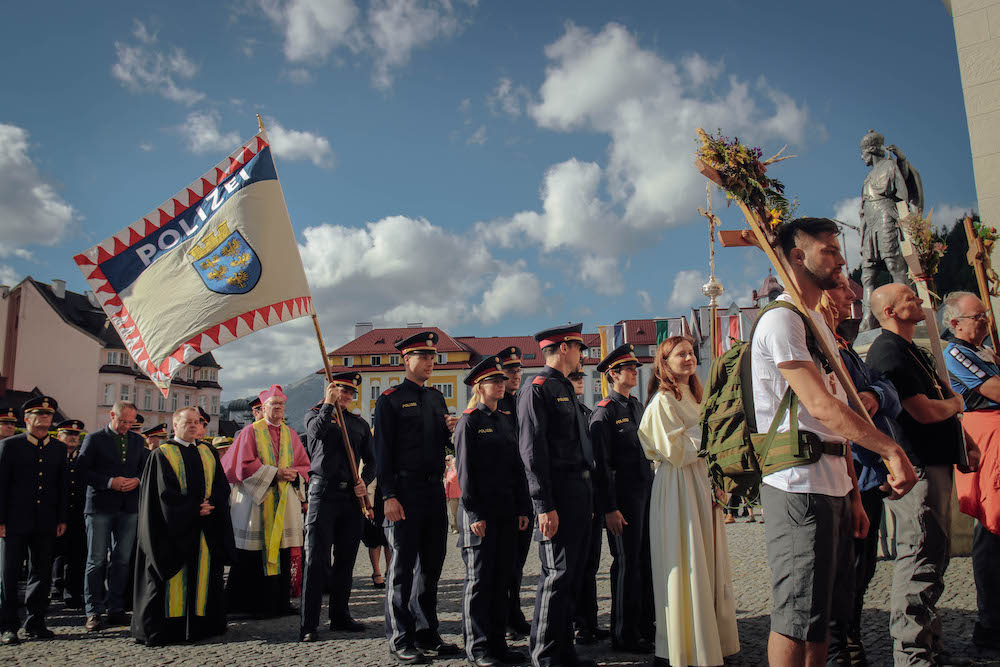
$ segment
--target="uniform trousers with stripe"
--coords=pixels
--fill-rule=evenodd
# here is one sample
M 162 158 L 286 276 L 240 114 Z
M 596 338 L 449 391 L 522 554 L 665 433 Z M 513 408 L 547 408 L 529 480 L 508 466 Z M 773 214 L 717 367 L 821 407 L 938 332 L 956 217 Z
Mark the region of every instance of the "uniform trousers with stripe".
M 387 541 L 393 552 L 386 584 L 387 591 L 385 604 L 386 634 L 391 649 L 397 651 L 403 648 L 413 648 L 417 639 L 432 640 L 438 636 L 437 598 L 438 584 L 445 557 L 448 526 L 445 492 L 440 481 L 411 481 L 405 478 L 400 481 L 397 498 L 403 508 L 406 518 L 395 523 L 386 519 L 384 527 Z
M 592 486 L 589 478 L 562 478 L 553 472 L 552 481 L 552 493 L 559 518 L 558 528 L 552 539 L 542 540 L 538 533 L 541 567 L 529 645 L 532 665 L 536 667 L 549 667 L 555 665 L 575 664 L 577 660 L 573 637 L 573 621 L 576 595 L 581 584 L 591 533 L 591 521 L 593 512 Z
M 611 616 L 611 629 L 613 641 L 619 644 L 630 644 L 641 638 L 652 639 L 654 635 L 655 612 L 653 596 L 648 520 L 649 500 L 649 485 L 645 487 L 646 493 L 642 492 L 641 482 L 634 486 L 639 492 L 617 500 L 619 508 L 628 523 L 618 537 L 607 532 L 612 561 L 610 576 L 612 597 Z
M 574 616 L 574 623 L 577 630 L 587 630 L 594 631 L 598 625 L 598 610 L 596 578 L 600 565 L 604 526 L 604 515 L 595 510 L 590 523 L 590 532 L 589 543 L 586 547 L 586 558 L 583 568 L 580 586 L 578 590 Z
M 329 587 L 329 617 L 331 621 L 343 621 L 350 617 L 348 606 L 353 578 L 353 570 L 362 534 L 362 517 L 357 499 L 347 495 L 331 499 L 321 499 L 317 496 L 310 495 L 305 524 L 304 559 L 300 628 L 303 632 L 314 631 L 318 626 L 325 582 Z M 333 549 L 332 568 L 330 564 L 331 545 Z M 323 582 L 329 573 L 329 581 Z
M 518 531 L 516 538 L 514 566 L 511 573 L 510 583 L 508 589 L 508 610 L 506 620 L 507 626 L 512 626 L 516 623 L 526 622 L 521 605 L 520 595 L 523 576 L 523 571 L 533 540 L 533 530 Z M 534 523 L 534 516 L 530 517 Z
M 458 513 L 461 553 L 466 566 L 466 575 L 463 596 L 463 626 L 466 655 L 473 660 L 489 655 L 500 658 L 506 650 L 505 629 L 508 585 L 515 562 L 515 553 L 518 531 L 517 518 L 513 516 L 485 519 L 486 530 L 482 538 L 472 533 L 470 517 L 460 505 Z
M 51 532 L 9 535 L 0 539 L 0 632 L 17 631 L 20 626 L 17 611 L 19 603 L 18 590 L 18 577 L 26 552 L 29 565 L 28 569 L 25 605 L 28 613 L 23 627 L 30 629 L 44 627 L 44 618 L 49 606 L 49 600 L 55 532 L 54 527 Z

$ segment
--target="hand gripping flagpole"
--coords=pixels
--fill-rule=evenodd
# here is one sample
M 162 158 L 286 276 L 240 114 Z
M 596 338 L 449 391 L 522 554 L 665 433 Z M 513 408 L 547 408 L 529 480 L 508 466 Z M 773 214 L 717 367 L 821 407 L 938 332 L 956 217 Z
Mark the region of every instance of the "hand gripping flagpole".
M 338 400 L 335 404 L 336 420 L 340 428 L 343 443 L 348 459 L 353 480 L 355 486 L 362 481 L 359 475 L 356 461 L 347 430 L 342 409 Z M 317 315 L 313 313 L 312 319 L 320 351 L 323 359 L 325 374 L 328 383 L 332 383 L 332 372 L 323 340 Z M 374 512 L 367 493 L 359 499 L 362 513 L 371 520 L 374 516 Z M 266 131 L 260 114 L 256 114 L 260 131 Z

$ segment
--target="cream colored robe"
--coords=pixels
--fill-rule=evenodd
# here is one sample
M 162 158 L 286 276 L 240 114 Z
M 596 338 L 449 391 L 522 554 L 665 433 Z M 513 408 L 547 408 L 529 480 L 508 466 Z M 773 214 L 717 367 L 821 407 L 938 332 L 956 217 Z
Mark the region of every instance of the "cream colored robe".
M 723 658 L 740 651 L 728 549 L 721 508 L 713 508 L 711 487 L 705 460 L 697 456 L 700 440 L 699 407 L 687 387 L 683 387 L 683 400 L 678 400 L 671 394 L 658 391 L 643 414 L 638 433 L 646 455 L 654 463 L 656 471 L 652 487 L 649 519 L 652 571 L 656 612 L 655 655 L 670 661 L 673 667 L 689 665 L 723 665 Z

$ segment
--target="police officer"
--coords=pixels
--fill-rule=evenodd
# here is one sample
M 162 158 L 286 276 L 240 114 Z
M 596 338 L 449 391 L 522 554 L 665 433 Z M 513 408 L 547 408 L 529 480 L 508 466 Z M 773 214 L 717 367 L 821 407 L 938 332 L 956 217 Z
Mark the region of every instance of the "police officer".
M 519 520 L 515 551 L 515 561 L 508 590 L 508 609 L 506 621 L 506 639 L 517 641 L 530 633 L 530 624 L 524 616 L 520 599 L 520 592 L 524 568 L 532 540 L 533 512 L 528 504 L 528 514 Z M 500 415 L 509 420 L 515 436 L 519 433 L 517 421 L 517 393 L 520 387 L 522 375 L 522 350 L 515 345 L 505 348 L 497 353 L 506 378 L 504 396 L 499 400 L 497 410 Z M 522 466 L 520 481 L 522 494 L 527 497 L 527 482 Z
M 53 587 L 52 596 L 63 601 L 67 609 L 79 609 L 83 607 L 84 574 L 87 557 L 86 525 L 83 512 L 85 501 L 86 482 L 82 473 L 77 466 L 80 439 L 80 435 L 84 428 L 84 422 L 77 420 L 65 420 L 56 426 L 56 439 L 63 443 L 67 448 L 66 467 L 66 479 L 68 498 L 67 523 L 66 532 L 55 540 L 53 571 L 52 577 Z
M 48 436 L 49 427 L 58 403 L 52 397 L 38 396 L 24 403 L 22 407 L 27 432 L 0 441 L 0 578 L 0 642 L 6 645 L 18 644 L 18 574 L 26 550 L 29 562 L 26 596 L 27 617 L 24 623 L 25 634 L 30 638 L 46 639 L 55 635 L 44 624 L 49 602 L 54 540 L 65 533 L 67 516 L 66 445 Z
M 593 501 L 591 479 L 594 457 L 573 386 L 566 376 L 578 368 L 585 345 L 582 335 L 582 323 L 543 330 L 534 336 L 542 350 L 546 366 L 519 394 L 518 407 L 520 452 L 538 525 L 535 537 L 538 541 L 541 567 L 530 639 L 531 661 L 535 667 L 555 665 L 594 665 L 593 661 L 581 660 L 575 653 L 572 624 L 575 594 L 580 585 L 590 534 Z
M 604 522 L 603 514 L 598 511 L 597 494 L 595 488 L 594 501 L 594 509 L 590 523 L 589 542 L 585 552 L 586 556 L 582 578 L 577 594 L 574 623 L 575 627 L 575 642 L 580 645 L 591 645 L 610 636 L 609 630 L 598 625 L 597 583 L 596 578 L 600 564 Z M 582 365 L 568 376 L 574 388 L 585 423 L 589 424 L 592 410 L 584 404 L 585 381 L 585 373 Z M 600 453 L 594 448 L 595 462 L 600 460 Z
M 463 617 L 465 648 L 469 663 L 474 667 L 492 667 L 505 663 L 520 663 L 526 658 L 523 654 L 508 647 L 504 632 L 508 607 L 507 594 L 514 566 L 519 520 L 527 521 L 529 501 L 522 482 L 523 472 L 512 420 L 498 412 L 497 407 L 505 392 L 506 377 L 499 356 L 487 356 L 466 375 L 465 383 L 473 388 L 475 406 L 465 410 L 456 427 L 455 436 L 456 466 L 462 493 L 458 510 L 459 544 L 466 567 L 466 577 L 463 598 Z
M 375 467 L 370 428 L 365 420 L 349 411 L 349 406 L 356 395 L 362 378 L 357 372 L 335 374 L 326 387 L 323 401 L 312 408 L 305 417 L 306 445 L 310 460 L 308 506 L 305 523 L 304 564 L 300 621 L 300 640 L 306 642 L 316 641 L 323 590 L 328 585 L 330 591 L 329 606 L 330 629 L 352 632 L 362 632 L 365 626 L 351 617 L 348 606 L 351 590 L 353 568 L 362 534 L 362 515 L 358 499 L 367 495 L 367 486 L 375 477 Z M 345 447 L 336 409 L 339 402 L 356 466 L 364 462 L 362 480 L 355 484 L 355 473 Z M 331 545 L 334 555 L 329 583 L 325 581 L 330 564 Z
M 600 516 L 606 523 L 608 540 L 613 560 L 610 573 L 612 596 L 611 618 L 612 642 L 615 649 L 644 654 L 653 652 L 654 612 L 653 604 L 648 523 L 648 513 L 653 474 L 638 437 L 638 430 L 643 411 L 640 402 L 630 393 L 638 384 L 638 369 L 641 365 L 631 344 L 624 344 L 609 353 L 597 366 L 598 372 L 606 374 L 611 387 L 608 396 L 599 402 L 590 420 L 590 432 L 598 458 L 595 484 Z
M 386 632 L 390 652 L 400 663 L 426 663 L 426 655 L 439 656 L 457 655 L 460 649 L 454 644 L 443 641 L 438 631 L 437 589 L 446 549 L 447 515 L 443 478 L 445 451 L 458 418 L 449 416 L 443 394 L 424 385 L 433 373 L 438 335 L 432 331 L 424 331 L 398 341 L 394 346 L 401 352 L 406 378 L 397 386 L 388 389 L 377 399 L 374 416 L 374 436 L 378 482 L 384 500 L 385 532 L 393 557 L 389 567 L 386 601 Z
M 146 442 L 146 448 L 151 451 L 157 449 L 161 443 L 165 440 L 168 434 L 167 429 L 167 425 L 164 423 L 160 423 L 141 432 Z
M 136 421 L 130 426 L 130 430 L 141 435 L 142 433 L 142 427 L 144 423 L 144 417 L 140 414 L 136 413 Z
M 0 440 L 1 440 L 14 435 L 16 430 L 17 416 L 14 408 L 8 408 L 0 412 Z

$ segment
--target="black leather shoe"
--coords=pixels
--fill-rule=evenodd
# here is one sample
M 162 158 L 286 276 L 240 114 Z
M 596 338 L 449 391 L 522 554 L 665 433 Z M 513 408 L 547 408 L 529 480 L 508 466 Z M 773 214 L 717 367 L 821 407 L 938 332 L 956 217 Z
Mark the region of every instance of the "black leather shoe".
M 611 634 L 609 630 L 605 628 L 599 626 L 595 626 L 591 631 L 594 636 L 597 640 L 605 640 L 610 638 Z
M 364 632 L 366 625 L 349 617 L 344 619 L 331 620 L 329 626 L 331 631 L 360 632 Z
M 506 664 L 522 664 L 528 662 L 528 658 L 523 652 L 510 648 L 506 648 L 502 653 L 498 653 L 496 656 L 500 661 Z
M 654 652 L 654 645 L 647 640 L 640 638 L 633 641 L 621 643 L 613 642 L 613 650 L 639 654 L 649 654 Z
M 402 664 L 425 664 L 429 662 L 425 655 L 415 648 L 409 647 L 405 647 L 398 650 L 389 649 L 390 655 L 396 659 L 396 661 Z
M 310 643 L 318 641 L 318 634 L 316 630 L 310 630 L 312 631 L 300 632 L 300 642 L 306 643 Z
M 16 632 L 12 631 L 4 631 L 0 637 L 0 644 L 13 646 L 14 645 L 18 645 L 20 642 Z
M 29 628 L 25 628 L 24 632 L 27 638 L 34 639 L 50 639 L 55 637 L 55 633 L 43 625 L 37 627 Z
M 440 636 L 415 641 L 416 647 L 422 653 L 433 656 L 446 656 L 457 655 L 461 652 L 459 648 L 456 644 L 444 641 Z
M 508 641 L 518 641 L 522 639 L 526 636 L 513 627 L 507 627 L 505 634 L 505 639 Z
M 497 659 L 488 655 L 468 659 L 468 664 L 472 667 L 499 667 L 502 663 Z
M 123 611 L 109 612 L 105 619 L 106 622 L 109 627 L 120 626 L 126 626 L 130 624 L 130 620 L 128 614 Z
M 597 639 L 591 629 L 587 628 L 578 628 L 575 633 L 575 643 L 579 645 L 591 645 L 597 643 Z

